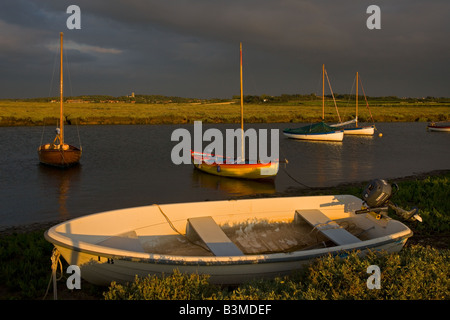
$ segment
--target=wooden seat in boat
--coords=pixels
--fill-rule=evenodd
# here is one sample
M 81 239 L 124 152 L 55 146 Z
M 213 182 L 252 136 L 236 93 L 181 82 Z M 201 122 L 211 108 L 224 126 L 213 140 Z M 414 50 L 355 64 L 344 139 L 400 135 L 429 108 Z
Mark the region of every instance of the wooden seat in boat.
M 145 252 L 139 239 L 135 231 L 132 231 L 110 237 L 96 244 L 103 246 L 119 249 L 130 251 L 141 252 Z
M 295 217 L 296 222 L 300 218 L 301 218 L 308 222 L 312 226 L 323 234 L 337 245 L 342 245 L 353 244 L 362 241 L 343 228 L 338 224 L 334 221 L 329 218 L 323 213 L 319 210 L 315 209 L 309 209 L 307 210 L 296 210 Z
M 240 256 L 244 255 L 242 251 L 233 243 L 223 231 L 216 223 L 213 218 L 209 216 L 201 217 L 189 218 L 187 223 L 186 230 L 186 237 L 191 238 L 198 236 L 203 241 L 215 256 Z

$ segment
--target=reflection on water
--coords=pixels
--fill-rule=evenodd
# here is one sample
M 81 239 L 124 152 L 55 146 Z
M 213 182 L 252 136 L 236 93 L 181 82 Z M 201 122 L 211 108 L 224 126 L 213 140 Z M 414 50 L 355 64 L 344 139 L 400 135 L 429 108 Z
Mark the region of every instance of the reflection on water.
M 328 187 L 347 182 L 362 182 L 377 178 L 395 178 L 440 169 L 450 169 L 450 135 L 426 131 L 426 123 L 378 123 L 377 128 L 383 133 L 383 137 L 345 136 L 342 143 L 293 140 L 280 135 L 280 158 L 289 160 L 287 165 L 281 164 L 279 172 L 275 179 L 270 181 L 249 181 L 210 175 L 193 169 L 192 164 L 174 165 L 171 160 L 171 150 L 178 142 L 171 142 L 171 134 L 176 129 L 182 127 L 192 131 L 193 125 L 84 126 L 79 128 L 83 149 L 83 157 L 80 165 L 66 170 L 39 165 L 37 150 L 42 134 L 42 127 L 1 127 L 0 133 L 0 227 L 71 218 L 103 211 L 144 205 L 229 199 L 235 197 L 257 194 L 269 194 L 285 191 L 293 187 Z M 284 129 L 288 124 L 247 124 L 248 128 Z M 205 125 L 204 130 L 214 126 L 223 130 L 234 126 L 226 124 Z M 76 127 L 67 126 L 67 134 L 72 130 L 76 137 Z
M 330 173 L 337 172 L 342 170 L 342 164 L 343 142 L 315 141 L 305 141 L 295 140 L 296 143 L 307 144 L 300 147 L 300 148 L 305 150 L 305 151 L 312 160 L 313 162 L 315 178 L 319 185 L 325 185 L 330 178 Z
M 192 180 L 202 188 L 207 188 L 225 193 L 231 195 L 240 196 L 256 194 L 272 194 L 276 192 L 274 179 L 258 180 L 252 180 L 238 179 L 218 176 L 202 172 L 196 169 L 192 169 Z
M 70 214 L 67 208 L 67 201 L 70 194 L 70 190 L 71 184 L 75 184 L 79 182 L 80 178 L 81 166 L 79 165 L 64 169 L 49 166 L 40 164 L 38 168 L 39 176 L 42 182 L 42 183 L 49 195 L 56 195 L 59 210 L 58 211 L 59 214 L 58 219 L 63 220 L 70 218 Z

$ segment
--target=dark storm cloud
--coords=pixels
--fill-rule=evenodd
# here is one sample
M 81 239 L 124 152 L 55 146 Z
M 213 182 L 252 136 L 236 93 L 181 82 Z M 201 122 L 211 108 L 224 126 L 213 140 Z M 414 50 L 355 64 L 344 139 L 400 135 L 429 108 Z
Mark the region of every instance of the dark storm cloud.
M 281 0 L 182 0 L 160 1 L 141 0 L 121 1 L 116 0 L 76 1 L 5 1 L 0 4 L 0 65 L 2 69 L 0 97 L 46 95 L 43 84 L 49 75 L 59 31 L 64 31 L 72 71 L 75 94 L 101 94 L 122 95 L 134 91 L 138 93 L 176 95 L 190 97 L 230 97 L 239 92 L 238 63 L 239 41 L 244 43 L 244 87 L 247 94 L 317 93 L 322 62 L 326 65 L 335 92 L 350 92 L 355 71 L 359 71 L 369 95 L 428 96 L 449 96 L 449 20 L 447 16 L 450 6 L 447 1 L 382 0 L 378 1 L 331 0 L 315 1 Z M 67 30 L 65 23 L 68 16 L 66 9 L 71 3 L 81 7 L 81 30 Z M 366 27 L 367 7 L 376 3 L 381 9 L 381 30 L 370 30 Z

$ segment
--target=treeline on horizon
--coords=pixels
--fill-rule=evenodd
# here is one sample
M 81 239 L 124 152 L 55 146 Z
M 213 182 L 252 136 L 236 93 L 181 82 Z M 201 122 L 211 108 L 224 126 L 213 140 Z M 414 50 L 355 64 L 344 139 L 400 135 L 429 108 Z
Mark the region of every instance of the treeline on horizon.
M 83 95 L 79 96 L 66 96 L 63 101 L 86 103 L 137 103 L 144 104 L 189 103 L 209 103 L 236 102 L 240 101 L 240 96 L 236 95 L 229 99 L 224 99 L 216 98 L 210 99 L 188 98 L 174 96 L 152 95 L 116 96 L 102 95 Z M 313 93 L 311 94 L 282 94 L 278 96 L 264 95 L 244 95 L 244 103 L 251 104 L 278 104 L 317 100 L 323 98 Z M 374 97 L 366 97 L 370 101 L 410 102 L 408 103 L 425 102 L 446 103 L 450 102 L 450 98 L 444 97 L 434 97 L 430 96 L 419 98 L 388 96 L 384 96 Z M 59 97 L 39 97 L 35 98 L 11 99 L 3 99 L 1 100 L 34 102 L 55 102 L 59 101 Z M 355 95 L 347 94 L 334 94 L 335 99 L 340 100 L 344 100 L 355 99 Z M 332 99 L 332 95 L 326 95 L 326 99 Z M 364 96 L 358 96 L 363 102 Z
M 243 97 L 244 103 L 259 104 L 278 104 L 308 101 L 320 100 L 323 98 L 313 93 L 305 95 L 299 94 L 283 94 L 279 96 L 275 96 L 263 95 L 259 96 L 255 95 L 247 95 Z M 436 102 L 441 103 L 450 102 L 450 98 L 442 97 L 435 97 L 429 96 L 421 98 L 417 98 L 405 97 L 401 98 L 396 96 L 382 96 L 378 97 L 366 97 L 367 99 L 372 101 L 401 102 L 407 102 L 411 103 L 422 102 Z M 346 100 L 355 99 L 355 94 L 334 94 L 334 97 L 337 100 Z M 364 96 L 358 95 L 358 99 L 361 101 L 365 100 Z M 328 99 L 332 99 L 333 97 L 330 93 L 329 95 L 324 95 Z M 233 96 L 233 100 L 240 99 L 240 96 Z

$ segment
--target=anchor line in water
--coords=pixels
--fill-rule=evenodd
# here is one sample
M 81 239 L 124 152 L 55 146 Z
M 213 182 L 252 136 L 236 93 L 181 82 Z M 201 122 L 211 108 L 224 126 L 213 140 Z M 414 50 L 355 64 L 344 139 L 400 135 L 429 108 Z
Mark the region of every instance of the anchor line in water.
M 283 170 L 287 175 L 289 177 L 294 181 L 302 186 L 303 186 L 307 188 L 311 189 L 313 188 L 301 182 L 296 179 L 287 171 L 286 166 L 286 165 L 288 162 L 285 156 L 285 154 L 281 147 L 280 146 L 280 150 L 283 155 L 285 159 L 285 164 L 282 168 Z

